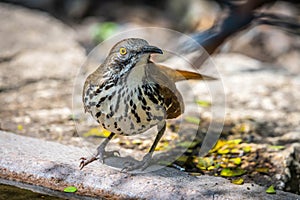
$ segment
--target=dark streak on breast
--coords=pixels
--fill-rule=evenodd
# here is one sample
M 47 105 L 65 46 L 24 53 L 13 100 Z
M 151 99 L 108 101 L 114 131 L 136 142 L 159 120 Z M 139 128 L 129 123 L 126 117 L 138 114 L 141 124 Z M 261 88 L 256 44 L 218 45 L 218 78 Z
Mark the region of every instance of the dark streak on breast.
M 101 116 L 102 112 L 100 111 L 98 112 L 97 112 L 95 116 L 97 117 L 95 118 L 99 118 Z
M 105 96 L 101 98 L 100 98 L 96 106 L 98 108 L 99 108 L 102 102 L 106 100 L 105 99 L 109 96 Z

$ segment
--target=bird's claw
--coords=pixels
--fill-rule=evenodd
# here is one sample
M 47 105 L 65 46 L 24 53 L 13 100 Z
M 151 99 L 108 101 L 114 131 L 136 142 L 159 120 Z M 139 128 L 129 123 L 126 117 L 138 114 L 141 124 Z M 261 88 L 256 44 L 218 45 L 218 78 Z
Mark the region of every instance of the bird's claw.
M 79 159 L 81 160 L 81 161 L 79 165 L 80 170 L 84 169 L 82 168 L 84 167 L 90 163 L 98 159 L 95 157 L 91 157 L 88 159 L 84 157 L 83 157 Z

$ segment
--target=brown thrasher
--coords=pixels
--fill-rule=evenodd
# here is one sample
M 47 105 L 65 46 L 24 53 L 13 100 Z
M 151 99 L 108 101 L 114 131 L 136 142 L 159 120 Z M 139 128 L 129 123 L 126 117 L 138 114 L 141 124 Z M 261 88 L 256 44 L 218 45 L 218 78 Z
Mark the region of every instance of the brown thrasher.
M 166 128 L 166 119 L 171 119 L 179 116 L 184 112 L 184 107 L 182 97 L 175 85 L 175 82 L 190 79 L 214 79 L 210 77 L 196 73 L 185 71 L 172 69 L 155 63 L 150 60 L 150 55 L 153 53 L 163 54 L 162 50 L 154 46 L 150 46 L 147 41 L 137 38 L 129 38 L 118 42 L 111 50 L 105 61 L 91 74 L 86 79 L 83 90 L 83 100 L 85 111 L 90 113 L 102 127 L 112 132 L 98 147 L 95 155 L 87 159 L 81 157 L 80 169 L 97 159 L 102 162 L 105 157 L 113 155 L 117 151 L 105 151 L 106 144 L 117 134 L 129 136 L 142 133 L 154 126 L 157 126 L 158 133 L 153 144 L 148 153 L 144 156 L 142 161 L 137 164 L 125 167 L 123 170 L 129 171 L 140 168 L 145 169 L 149 164 L 153 153 Z

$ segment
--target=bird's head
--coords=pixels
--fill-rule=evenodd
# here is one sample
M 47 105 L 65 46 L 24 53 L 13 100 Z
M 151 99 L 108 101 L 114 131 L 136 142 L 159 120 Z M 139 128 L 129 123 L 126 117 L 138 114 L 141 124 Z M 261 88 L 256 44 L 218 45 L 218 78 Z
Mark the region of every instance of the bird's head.
M 137 63 L 144 62 L 148 62 L 150 57 L 150 54 L 155 53 L 163 54 L 162 50 L 157 47 L 149 45 L 149 44 L 146 40 L 137 38 L 129 38 L 121 41 L 114 45 L 110 51 L 108 57 L 106 58 L 105 65 L 109 68 L 106 70 L 114 71 L 112 72 L 117 73 L 120 75 L 130 71 L 133 67 L 135 67 Z

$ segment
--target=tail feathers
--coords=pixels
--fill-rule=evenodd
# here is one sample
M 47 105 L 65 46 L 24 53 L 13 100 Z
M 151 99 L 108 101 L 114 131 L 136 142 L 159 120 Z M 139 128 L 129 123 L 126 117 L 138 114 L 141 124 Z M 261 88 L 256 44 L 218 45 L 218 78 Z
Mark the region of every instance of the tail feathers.
M 175 82 L 186 80 L 191 80 L 189 79 L 198 80 L 216 80 L 218 79 L 210 76 L 209 76 L 193 72 L 186 71 L 182 70 L 175 70 L 165 66 L 156 64 L 157 67 L 166 74 Z

